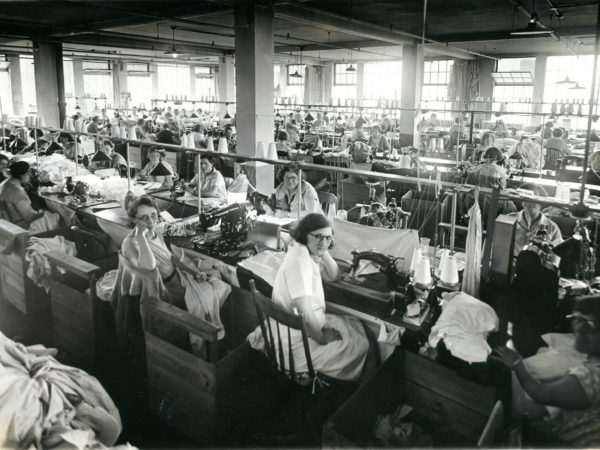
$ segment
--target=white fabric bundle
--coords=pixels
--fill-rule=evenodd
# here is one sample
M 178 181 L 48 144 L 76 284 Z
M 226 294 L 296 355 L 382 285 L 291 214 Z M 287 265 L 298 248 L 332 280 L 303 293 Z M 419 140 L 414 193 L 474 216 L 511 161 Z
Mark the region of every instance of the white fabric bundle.
M 61 236 L 57 236 L 52 238 L 41 238 L 31 237 L 28 243 L 25 258 L 28 264 L 27 271 L 27 276 L 38 286 L 48 288 L 47 283 L 51 275 L 51 268 L 45 254 L 50 251 L 56 250 L 71 256 L 76 256 L 76 247 L 74 243 L 67 240 Z
M 30 225 L 29 230 L 31 234 L 35 234 L 53 230 L 57 230 L 60 221 L 60 217 L 58 213 L 48 211 L 44 211 L 43 216 L 33 221 Z
M 482 223 L 480 207 L 476 200 L 468 212 L 469 218 L 469 222 L 465 254 L 465 268 L 463 274 L 462 291 L 476 298 L 479 294 L 481 266 L 482 252 Z
M 0 332 L 0 448 L 69 448 L 90 449 L 104 449 L 114 444 L 122 430 L 120 415 L 112 400 L 97 380 L 82 370 L 60 364 L 50 354 L 54 352 L 41 346 L 27 347 L 10 340 Z
M 76 174 L 74 161 L 67 159 L 63 154 L 53 153 L 52 155 L 39 157 L 39 165 L 38 169 L 40 174 L 40 178 L 45 181 L 51 181 L 56 184 L 63 184 L 68 176 L 74 177 Z M 35 153 L 27 153 L 14 157 L 20 161 L 25 161 L 34 166 L 36 162 Z M 90 172 L 80 165 L 77 169 L 77 174 L 81 175 L 90 174 Z
M 124 205 L 126 196 L 128 191 L 128 186 L 127 179 L 115 176 L 114 177 L 100 178 L 94 175 L 85 175 L 74 178 L 75 181 L 81 181 L 86 183 L 89 187 L 89 193 L 93 195 L 101 195 L 107 200 L 111 200 L 119 202 L 122 205 Z M 145 194 L 145 190 L 142 186 L 131 183 L 130 189 L 134 196 L 140 196 Z
M 271 286 L 273 286 L 276 274 L 279 268 L 282 264 L 285 256 L 285 252 L 277 252 L 269 250 L 265 250 L 238 263 L 239 266 L 259 277 Z
M 436 323 L 432 328 L 429 338 L 430 347 L 436 347 L 442 338 L 446 346 L 453 356 L 470 363 L 486 361 L 491 349 L 487 343 L 487 336 L 489 332 L 498 329 L 499 320 L 494 310 L 488 305 L 463 292 L 456 292 L 445 297 L 446 303 L 440 316 Z
M 105 273 L 96 283 L 96 294 L 99 299 L 107 302 L 111 301 L 111 296 L 117 279 L 118 271 L 119 270 L 115 269 Z M 86 291 L 89 292 L 89 289 Z
M 569 369 L 583 364 L 587 358 L 586 354 L 578 352 L 575 348 L 575 339 L 573 334 L 548 333 L 541 336 L 549 347 L 541 347 L 537 354 L 523 360 L 526 367 L 533 377 L 540 380 L 548 380 L 557 378 L 566 375 Z

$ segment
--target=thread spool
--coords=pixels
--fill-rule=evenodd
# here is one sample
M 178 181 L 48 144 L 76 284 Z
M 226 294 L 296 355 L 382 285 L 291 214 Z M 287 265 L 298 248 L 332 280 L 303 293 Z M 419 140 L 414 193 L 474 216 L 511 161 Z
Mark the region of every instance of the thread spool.
M 413 249 L 413 253 L 410 266 L 410 272 L 415 272 L 416 267 L 418 260 L 422 257 L 422 253 L 420 247 L 419 248 L 418 246 Z
M 114 125 L 112 128 L 111 133 L 112 137 L 120 137 L 121 135 L 121 129 L 118 125 Z
M 455 256 L 447 256 L 447 257 L 443 266 L 441 266 L 440 279 L 441 282 L 448 285 L 455 285 L 459 283 L 459 278 L 457 266 L 457 261 Z
M 439 267 L 440 273 L 442 272 L 444 267 L 447 260 L 450 255 L 450 250 L 448 249 L 442 249 L 440 255 L 440 263 Z
M 269 143 L 268 149 L 267 158 L 273 160 L 277 160 L 278 158 L 277 152 L 276 145 L 275 143 Z
M 423 286 L 427 286 L 431 285 L 432 281 L 431 271 L 429 258 L 421 256 L 416 263 L 414 280 L 416 284 Z
M 227 140 L 225 137 L 221 137 L 219 140 L 218 151 L 220 153 L 228 153 L 228 145 Z
M 120 138 L 124 139 L 128 139 L 127 130 L 125 126 L 122 126 L 120 130 Z
M 191 133 L 187 135 L 187 147 L 192 149 L 195 148 L 195 142 L 193 133 Z
M 207 150 L 210 151 L 214 151 L 214 142 L 212 136 L 208 136 L 207 145 Z
M 266 152 L 265 151 L 264 145 L 262 141 L 258 141 L 256 145 L 256 157 L 259 158 L 266 158 L 267 156 Z

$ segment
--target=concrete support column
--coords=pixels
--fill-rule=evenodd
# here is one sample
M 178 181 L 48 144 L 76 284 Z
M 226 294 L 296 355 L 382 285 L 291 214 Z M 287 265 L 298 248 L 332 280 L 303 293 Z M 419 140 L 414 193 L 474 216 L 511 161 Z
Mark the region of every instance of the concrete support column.
M 233 56 L 224 56 L 219 58 L 219 63 L 217 77 L 217 96 L 219 101 L 226 102 L 235 102 L 235 75 L 236 65 Z M 223 104 L 219 106 L 219 113 L 224 115 L 227 109 L 231 115 L 236 110 L 235 105 L 228 106 Z M 209 95 L 209 93 L 204 93 L 201 95 Z M 272 97 L 272 87 L 271 89 L 271 99 Z
M 190 65 L 189 68 L 189 80 L 190 86 L 188 99 L 193 100 L 195 100 L 197 95 L 196 90 L 196 88 L 195 67 Z
M 66 114 L 66 106 L 64 94 L 63 56 L 61 43 L 53 43 L 41 41 L 33 41 L 33 51 L 36 95 L 37 111 L 39 116 L 43 117 L 47 126 L 58 127 L 63 124 Z
M 237 112 L 236 117 L 237 139 L 237 152 L 242 155 L 255 156 L 257 142 L 262 141 L 266 147 L 274 140 L 273 129 L 274 113 L 273 109 L 274 61 L 274 47 L 273 6 L 263 5 L 253 1 L 245 1 L 235 7 L 234 16 L 235 27 L 236 87 Z M 274 182 L 274 167 L 270 165 L 256 164 L 254 176 L 250 176 L 250 181 L 255 183 L 257 190 L 262 193 L 272 193 Z
M 327 63 L 324 68 L 324 73 L 323 77 L 324 81 L 324 100 L 326 104 L 332 104 L 333 100 L 333 93 L 334 71 L 334 63 Z
M 356 88 L 356 98 L 362 100 L 364 95 L 363 93 L 364 91 L 364 63 L 357 63 L 356 66 L 357 73 L 356 82 L 357 83 Z
M 491 74 L 496 70 L 496 61 L 485 58 L 480 60 L 479 61 L 479 87 L 480 97 L 482 97 L 484 102 L 476 104 L 478 109 L 488 110 L 492 110 L 493 104 L 493 94 L 494 82 Z M 474 121 L 475 124 L 479 123 L 482 128 L 484 122 L 491 120 L 491 114 L 475 114 Z
M 18 56 L 8 56 L 8 60 L 10 63 L 9 70 L 12 95 L 13 115 L 23 115 L 25 112 L 24 107 L 20 63 L 20 57 Z
M 159 93 L 158 72 L 158 68 L 156 63 L 150 63 L 149 68 L 151 72 L 152 94 L 152 99 L 158 99 Z
M 424 58 L 423 47 L 420 45 L 404 45 L 402 53 L 402 72 L 401 105 L 402 108 L 415 108 L 419 107 L 421 96 L 423 77 Z M 416 127 L 415 118 L 416 114 L 414 110 L 402 110 L 400 114 L 400 138 L 403 146 L 411 144 L 418 147 L 418 135 L 415 131 Z
M 122 94 L 128 93 L 127 63 L 120 61 L 113 61 L 113 84 L 114 106 L 116 108 L 129 108 L 129 100 L 126 100 Z
M 533 84 L 533 102 L 535 102 L 532 112 L 538 113 L 542 113 L 543 109 L 543 104 L 545 81 L 547 55 L 539 55 L 536 57 Z M 539 125 L 543 123 L 543 116 L 530 116 L 530 125 Z
M 83 99 L 85 92 L 84 80 L 83 63 L 83 59 L 73 59 L 72 64 L 73 69 L 74 85 L 74 91 L 73 95 L 78 98 L 76 100 L 76 105 L 80 106 L 82 114 L 86 115 L 86 103 Z

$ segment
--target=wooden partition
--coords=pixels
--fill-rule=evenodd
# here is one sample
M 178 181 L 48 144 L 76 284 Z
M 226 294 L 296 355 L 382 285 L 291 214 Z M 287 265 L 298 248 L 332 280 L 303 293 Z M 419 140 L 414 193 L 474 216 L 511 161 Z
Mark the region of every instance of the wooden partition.
M 27 242 L 29 235 L 28 231 L 7 221 L 0 219 L 0 295 L 3 301 L 9 303 L 18 309 L 22 313 L 26 315 L 39 313 L 44 310 L 43 302 L 34 301 L 26 296 L 26 269 L 25 254 Z
M 114 317 L 110 303 L 98 298 L 96 292 L 96 281 L 106 270 L 116 269 L 118 264 L 118 257 L 113 255 L 98 262 L 98 266 L 75 257 L 54 251 L 46 254 L 52 268 L 52 279 L 50 283 L 50 291 L 52 322 L 54 334 L 54 345 L 60 350 L 64 351 L 77 362 L 87 368 L 101 367 L 104 360 L 108 361 L 115 348 L 114 327 Z M 60 276 L 57 269 L 63 269 L 67 273 Z

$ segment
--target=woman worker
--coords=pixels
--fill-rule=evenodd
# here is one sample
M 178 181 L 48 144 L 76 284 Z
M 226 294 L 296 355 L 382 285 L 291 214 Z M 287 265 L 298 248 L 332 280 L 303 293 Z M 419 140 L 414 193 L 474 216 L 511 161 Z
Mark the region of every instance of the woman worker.
M 370 136 L 367 144 L 371 147 L 373 151 L 389 151 L 390 147 L 389 143 L 385 135 L 382 134 L 381 126 L 376 125 L 371 129 L 372 133 Z
M 529 398 L 521 398 L 520 402 L 514 401 L 513 404 L 521 406 L 518 412 L 528 417 L 532 430 L 531 442 L 526 443 L 536 446 L 553 447 L 571 447 L 596 448 L 600 447 L 600 297 L 596 296 L 580 297 L 576 302 L 571 316 L 575 341 L 575 350 L 586 355 L 587 359 L 579 365 L 570 368 L 563 376 L 546 381 L 539 381 L 530 374 L 519 354 L 505 347 L 496 348 L 491 358 L 498 360 L 515 374 L 521 388 Z M 551 415 L 548 407 L 554 407 Z M 517 400 L 517 395 L 512 396 Z
M 196 191 L 200 188 L 200 194 L 202 198 L 216 198 L 223 202 L 227 201 L 227 193 L 225 180 L 221 173 L 214 167 L 215 161 L 215 157 L 210 154 L 202 154 L 201 156 L 200 165 L 201 173 L 195 175 L 188 185 Z
M 173 175 L 150 175 L 150 174 L 160 162 L 174 175 L 174 171 L 168 162 L 162 161 L 162 157 L 164 153 L 164 150 L 154 147 L 148 152 L 149 161 L 139 173 L 138 172 L 137 178 L 141 180 L 160 182 L 163 187 L 171 187 L 173 184 Z
M 362 323 L 356 318 L 326 314 L 326 308 L 322 280 L 334 281 L 340 277 L 338 266 L 328 251 L 333 242 L 333 233 L 329 221 L 320 212 L 306 215 L 292 232 L 294 240 L 290 245 L 283 262 L 276 275 L 273 287 L 272 301 L 291 312 L 296 309 L 302 314 L 309 337 L 309 346 L 314 370 L 327 376 L 341 380 L 356 381 L 362 373 L 369 348 L 369 343 Z M 301 333 L 293 329 L 290 336 L 292 352 L 296 373 L 301 374 L 308 372 Z M 264 350 L 264 341 L 259 327 L 248 337 L 252 347 L 258 350 Z M 283 351 L 285 361 L 289 361 L 288 333 L 281 333 L 282 348 L 275 351 Z
M 11 163 L 7 171 L 9 175 L 7 179 L 0 184 L 0 218 L 26 229 L 28 229 L 31 223 L 44 215 L 44 211 L 35 211 L 32 207 L 32 203 L 23 186 L 30 182 L 31 177 L 29 164 L 23 160 Z
M 284 166 L 277 175 L 280 182 L 274 192 L 276 208 L 282 210 L 293 213 L 297 213 L 300 208 L 300 211 L 315 212 L 320 212 L 321 208 L 317 193 L 313 186 L 309 184 L 306 180 L 302 180 L 300 188 L 301 194 L 301 203 L 299 207 L 298 193 L 299 185 L 299 176 L 298 169 L 288 166 Z

